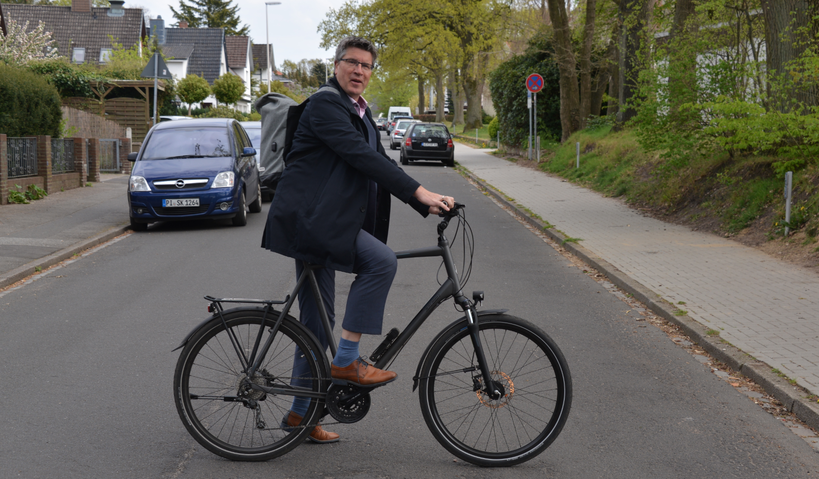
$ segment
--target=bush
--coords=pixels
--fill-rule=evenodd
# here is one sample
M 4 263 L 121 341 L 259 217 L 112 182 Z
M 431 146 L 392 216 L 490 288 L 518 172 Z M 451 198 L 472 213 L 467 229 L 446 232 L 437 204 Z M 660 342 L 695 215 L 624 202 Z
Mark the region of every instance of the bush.
M 497 118 L 498 117 L 494 117 L 489 123 L 487 130 L 488 134 L 490 138 L 497 138 L 498 133 L 499 129 L 499 122 Z
M 92 82 L 103 81 L 105 80 L 97 74 L 85 71 L 80 66 L 69 63 L 67 59 L 61 57 L 60 59 L 35 62 L 28 65 L 28 69 L 32 72 L 43 77 L 52 85 L 57 88 L 61 97 L 72 97 L 97 98 L 90 86 Z
M 41 77 L 29 71 L 8 66 L 0 62 L 0 132 L 12 137 L 16 137 L 40 135 L 49 135 L 59 138 L 62 115 L 60 97 L 57 89 Z
M 204 114 L 196 116 L 202 118 L 233 118 L 239 121 L 247 121 L 247 117 L 242 113 L 226 105 L 221 105 L 207 109 Z
M 526 92 L 524 87 L 526 78 L 531 74 L 537 72 L 543 77 L 545 86 L 538 95 L 537 104 L 538 130 L 542 137 L 561 137 L 560 110 L 559 72 L 553 53 L 552 39 L 549 33 L 540 33 L 531 39 L 525 54 L 516 56 L 503 63 L 491 73 L 489 85 L 496 110 L 503 143 L 510 145 L 523 145 L 527 143 L 529 132 L 529 115 Z

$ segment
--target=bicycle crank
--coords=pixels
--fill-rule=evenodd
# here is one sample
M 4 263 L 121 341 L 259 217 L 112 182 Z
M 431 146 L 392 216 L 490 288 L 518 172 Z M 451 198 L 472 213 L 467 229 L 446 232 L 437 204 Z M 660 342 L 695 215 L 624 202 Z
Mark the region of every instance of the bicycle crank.
M 371 402 L 369 390 L 349 385 L 340 386 L 342 385 L 331 384 L 327 391 L 326 404 L 327 409 L 332 417 L 336 420 L 342 423 L 353 423 L 359 421 L 365 417 L 370 408 Z

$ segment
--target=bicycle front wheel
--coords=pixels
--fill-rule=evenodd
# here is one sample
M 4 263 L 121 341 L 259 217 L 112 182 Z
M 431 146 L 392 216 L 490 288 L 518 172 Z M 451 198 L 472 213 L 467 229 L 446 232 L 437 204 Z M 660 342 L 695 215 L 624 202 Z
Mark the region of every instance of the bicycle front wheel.
M 174 391 L 177 410 L 187 430 L 203 447 L 216 454 L 231 460 L 252 461 L 267 460 L 285 454 L 304 441 L 320 417 L 324 404 L 324 400 L 312 399 L 301 424 L 295 428 L 282 427 L 282 421 L 289 412 L 293 399 L 297 394 L 295 384 L 312 393 L 326 391 L 326 380 L 329 376 L 325 362 L 321 362 L 322 352 L 311 333 L 294 319 L 288 316 L 283 321 L 258 370 L 249 378 L 236 347 L 246 356 L 250 355 L 259 334 L 263 334 L 260 349 L 278 317 L 278 312 L 269 312 L 262 328 L 264 312 L 259 309 L 240 309 L 224 313 L 225 323 L 216 318 L 200 328 L 189 340 L 179 357 L 174 377 Z M 296 351 L 307 358 L 309 374 L 301 373 L 298 381 L 293 381 L 294 357 Z M 280 394 L 272 394 L 249 387 L 251 383 L 285 391 Z
M 492 399 L 483 390 L 483 378 L 465 320 L 459 321 L 440 334 L 429 350 L 422 364 L 419 393 L 423 416 L 432 433 L 443 446 L 457 457 L 480 466 L 509 466 L 529 460 L 545 450 L 558 436 L 568 417 L 572 396 L 571 378 L 565 358 L 549 336 L 527 321 L 503 314 L 479 316 L 480 339 L 492 379 L 502 392 L 501 398 Z

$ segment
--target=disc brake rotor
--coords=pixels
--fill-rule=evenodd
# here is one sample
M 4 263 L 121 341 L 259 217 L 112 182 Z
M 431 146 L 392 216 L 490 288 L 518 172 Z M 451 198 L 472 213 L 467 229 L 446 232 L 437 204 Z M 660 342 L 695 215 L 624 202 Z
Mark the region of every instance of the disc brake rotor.
M 477 398 L 484 406 L 497 409 L 508 405 L 515 391 L 514 384 L 510 376 L 503 372 L 499 371 L 492 371 L 491 374 L 494 382 L 501 386 L 502 396 L 495 400 L 491 399 L 482 388 L 476 391 Z

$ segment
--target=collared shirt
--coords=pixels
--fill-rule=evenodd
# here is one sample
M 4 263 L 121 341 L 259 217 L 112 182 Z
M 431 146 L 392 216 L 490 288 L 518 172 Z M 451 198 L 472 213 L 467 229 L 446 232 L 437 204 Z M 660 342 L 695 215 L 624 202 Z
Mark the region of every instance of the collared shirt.
M 348 96 L 353 103 L 357 114 L 363 119 L 365 114 L 366 109 L 368 105 L 367 101 L 362 97 L 364 96 L 359 96 L 359 98 L 356 102 L 353 98 Z

